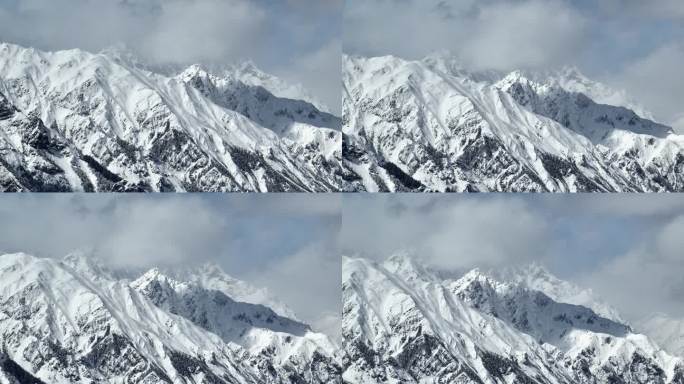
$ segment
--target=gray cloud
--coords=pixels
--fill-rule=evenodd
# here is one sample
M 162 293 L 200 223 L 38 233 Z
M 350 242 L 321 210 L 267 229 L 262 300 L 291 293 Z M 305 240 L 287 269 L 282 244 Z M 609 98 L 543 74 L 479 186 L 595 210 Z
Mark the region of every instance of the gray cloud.
M 657 48 L 643 57 L 631 62 L 620 72 L 609 78 L 609 82 L 624 87 L 631 95 L 638 95 L 639 100 L 666 123 L 676 128 L 679 132 L 684 134 L 684 105 L 682 101 L 684 97 L 684 79 L 681 75 L 681 64 L 684 60 L 684 45 L 680 43 L 670 43 Z
M 306 247 L 287 257 L 265 266 L 263 270 L 253 275 L 252 280 L 261 285 L 272 287 L 274 292 L 286 302 L 291 304 L 303 318 L 312 319 L 312 326 L 341 342 L 341 311 L 339 307 L 330 306 L 330 302 L 341 303 L 341 260 L 337 249 L 324 241 Z M 319 308 L 327 308 L 322 313 Z
M 0 36 L 6 41 L 48 50 L 79 48 L 96 52 L 110 46 L 123 43 L 145 60 L 154 64 L 229 63 L 252 60 L 267 71 L 283 73 L 288 81 L 300 83 L 311 88 L 315 96 L 336 111 L 339 97 L 330 97 L 340 91 L 340 67 L 331 60 L 339 60 L 339 53 L 328 47 L 340 39 L 341 27 L 341 0 L 292 0 L 281 2 L 265 0 L 65 0 L 61 1 L 43 0 L 0 0 Z M 321 82 L 319 77 L 312 79 L 306 76 L 310 68 L 298 68 L 303 57 L 316 57 L 317 71 L 324 74 L 327 81 Z M 331 58 L 317 57 L 324 54 L 335 55 Z
M 390 54 L 411 58 L 420 58 L 434 51 L 449 50 L 455 53 L 468 65 L 477 69 L 507 69 L 525 67 L 539 67 L 570 62 L 583 38 L 584 17 L 564 2 L 551 0 L 506 1 L 438 0 L 419 1 L 407 0 L 373 0 L 369 1 L 350 1 L 345 14 L 345 50 L 351 53 L 359 53 L 371 55 Z
M 681 272 L 684 268 L 684 259 L 682 252 L 684 241 L 681 235 L 684 231 L 684 214 L 659 224 L 657 233 L 636 246 L 623 255 L 605 262 L 594 271 L 581 279 L 582 282 L 591 286 L 624 312 L 627 317 L 637 320 L 653 312 L 661 312 L 673 316 L 684 316 L 684 301 L 681 296 L 684 291 L 684 279 Z
M 379 197 L 346 197 L 343 206 L 343 222 L 341 234 L 341 246 L 348 254 L 358 252 L 381 259 L 388 257 L 392 252 L 410 248 L 435 267 L 446 269 L 466 269 L 476 267 L 496 267 L 507 263 L 525 264 L 546 253 L 546 219 L 527 206 L 526 202 L 521 199 L 507 198 L 492 198 L 488 199 L 466 198 L 458 199 L 437 197 L 430 199 L 419 196 Z
M 331 108 L 332 112 L 337 114 L 341 114 L 342 98 L 342 94 L 340 82 L 342 46 L 341 40 L 333 40 L 318 50 L 294 59 L 291 64 L 276 73 L 284 78 L 291 79 L 291 81 L 302 84 L 315 95 L 318 95 L 324 103 Z
M 75 250 L 84 250 L 118 267 L 147 268 L 155 266 L 196 266 L 205 262 L 216 262 L 229 274 L 258 286 L 267 288 L 292 308 L 301 318 L 324 331 L 336 329 L 330 314 L 338 314 L 341 302 L 339 285 L 340 263 L 337 241 L 340 222 L 340 197 L 333 195 L 192 195 L 146 196 L 124 195 L 30 195 L 8 195 L 0 201 L 0 253 L 24 252 L 38 256 L 60 258 Z

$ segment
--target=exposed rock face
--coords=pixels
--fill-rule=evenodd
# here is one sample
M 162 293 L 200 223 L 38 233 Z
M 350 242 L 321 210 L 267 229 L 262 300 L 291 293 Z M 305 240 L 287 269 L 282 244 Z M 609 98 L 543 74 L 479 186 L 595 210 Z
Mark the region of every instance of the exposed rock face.
M 575 72 L 564 72 L 543 77 L 517 71 L 507 75 L 469 72 L 444 59 L 429 58 L 422 61 L 407 61 L 392 57 L 344 57 L 344 87 L 345 91 L 343 153 L 345 164 L 352 173 L 346 177 L 359 189 L 373 191 L 496 191 L 517 192 L 684 191 L 684 137 L 674 134 L 672 129 L 640 117 L 627 108 L 596 103 L 580 90 L 609 99 L 603 86 L 592 83 Z
M 256 75 L 265 76 L 256 70 L 226 73 L 223 77 L 209 74 L 195 65 L 176 76 L 158 75 L 110 53 L 92 54 L 77 50 L 49 53 L 7 44 L 0 45 L 0 191 L 339 191 L 348 189 L 341 165 L 341 146 L 340 119 L 318 109 L 308 102 L 277 97 L 253 79 Z M 236 74 L 251 75 L 244 83 Z

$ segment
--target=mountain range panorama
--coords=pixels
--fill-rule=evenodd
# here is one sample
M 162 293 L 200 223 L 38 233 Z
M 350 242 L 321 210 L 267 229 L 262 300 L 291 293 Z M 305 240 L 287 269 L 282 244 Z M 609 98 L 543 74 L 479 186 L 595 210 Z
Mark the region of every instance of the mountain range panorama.
M 0 255 L 0 383 L 73 383 L 108 382 L 163 383 L 434 383 L 445 382 L 498 384 L 509 383 L 684 383 L 684 343 L 679 335 L 679 321 L 660 314 L 629 322 L 614 308 L 590 291 L 559 279 L 539 265 L 488 271 L 474 269 L 462 274 L 443 274 L 422 265 L 411 253 L 397 253 L 381 263 L 358 257 L 343 257 L 342 346 L 303 322 L 286 306 L 267 292 L 231 277 L 212 265 L 188 269 L 155 268 L 145 271 L 111 269 L 89 256 L 70 255 L 61 260 L 39 258 L 24 254 Z

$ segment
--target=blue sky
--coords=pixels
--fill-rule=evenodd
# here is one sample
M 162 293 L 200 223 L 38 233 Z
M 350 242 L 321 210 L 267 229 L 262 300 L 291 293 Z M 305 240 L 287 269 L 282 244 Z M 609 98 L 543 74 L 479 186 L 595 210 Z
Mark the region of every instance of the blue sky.
M 684 130 L 684 108 L 680 105 L 684 95 L 684 79 L 681 75 L 681 64 L 684 60 L 684 2 L 679 0 L 438 0 L 347 0 L 344 21 L 344 50 L 348 53 L 374 56 L 390 54 L 410 59 L 421 58 L 432 52 L 447 50 L 460 57 L 465 64 L 475 69 L 495 69 L 504 71 L 523 68 L 552 69 L 568 65 L 576 66 L 589 77 L 606 83 L 615 88 L 622 89 L 652 112 L 658 120 Z
M 340 69 L 342 0 L 61 0 L 0 0 L 0 40 L 48 50 L 78 48 L 96 52 L 112 45 L 123 43 L 148 61 L 155 63 L 176 63 L 187 64 L 207 62 L 230 63 L 252 60 L 263 69 L 293 82 L 301 83 L 332 109 L 340 110 Z
M 205 262 L 216 262 L 229 274 L 259 287 L 266 287 L 287 304 L 304 320 L 316 326 L 329 327 L 329 315 L 339 316 L 341 264 L 337 247 L 337 238 L 340 222 L 340 197 L 335 195 L 255 195 L 198 194 L 192 195 L 131 195 L 30 194 L 26 195 L 5 195 L 0 201 L 0 253 L 24 252 L 38 256 L 60 258 L 73 251 L 85 251 L 119 267 L 149 268 L 155 266 L 197 266 Z
M 342 225 L 340 243 L 344 253 L 384 259 L 396 250 L 413 249 L 422 260 L 437 269 L 463 271 L 476 267 L 491 269 L 540 263 L 556 275 L 597 292 L 629 317 L 635 318 L 657 311 L 684 317 L 684 301 L 680 294 L 684 289 L 684 253 L 684 237 L 684 196 L 674 195 L 621 194 L 537 195 L 494 194 L 474 195 L 452 194 L 431 196 L 415 195 L 345 195 L 342 204 Z

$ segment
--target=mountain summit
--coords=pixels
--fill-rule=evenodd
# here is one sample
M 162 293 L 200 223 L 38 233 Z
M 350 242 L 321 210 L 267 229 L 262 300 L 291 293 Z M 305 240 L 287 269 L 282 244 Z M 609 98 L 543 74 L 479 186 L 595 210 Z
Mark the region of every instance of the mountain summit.
M 519 71 L 503 74 L 467 71 L 454 60 L 438 56 L 419 61 L 409 61 L 390 56 L 373 58 L 346 56 L 344 60 L 344 122 L 343 155 L 345 164 L 354 174 L 354 188 L 369 191 L 488 191 L 570 192 L 593 191 L 640 192 L 684 190 L 684 136 L 675 134 L 671 128 L 647 119 L 651 116 L 623 94 L 586 78 L 574 68 L 552 73 L 530 73 Z M 628 107 L 634 108 L 647 117 L 640 116 Z
M 90 53 L 79 50 L 47 52 L 0 42 L 0 191 L 345 191 L 346 183 L 341 176 L 341 138 L 339 118 L 321 111 L 308 102 L 276 96 L 267 87 L 273 85 L 280 95 L 284 92 L 282 83 L 250 66 L 214 75 L 195 65 L 177 75 L 155 73 L 124 58 L 117 52 Z
M 339 383 L 340 370 L 335 345 L 324 335 L 312 331 L 308 325 L 278 314 L 266 306 L 238 301 L 219 290 L 208 289 L 196 283 L 178 280 L 157 269 L 150 270 L 133 280 L 115 279 L 94 263 L 72 256 L 62 261 L 38 258 L 24 254 L 0 255 L 0 382 L 7 383 L 194 383 L 270 384 L 301 383 Z
M 475 269 L 456 279 L 442 279 L 425 268 L 411 267 L 395 258 L 382 262 L 344 257 L 343 262 L 343 321 L 344 381 L 350 383 L 433 383 L 490 384 L 519 383 L 551 384 L 602 383 L 644 384 L 649 383 L 684 383 L 684 360 L 665 352 L 647 336 L 634 332 L 630 326 L 599 314 L 590 308 L 556 299 L 533 287 L 532 282 L 542 277 L 539 269 L 528 279 L 507 280 Z M 543 278 L 548 282 L 542 286 L 550 289 L 560 281 Z

